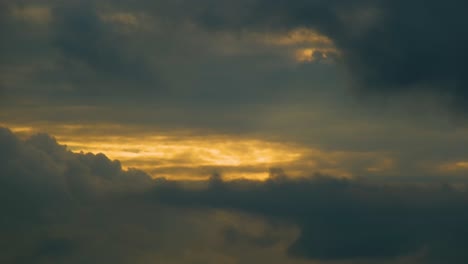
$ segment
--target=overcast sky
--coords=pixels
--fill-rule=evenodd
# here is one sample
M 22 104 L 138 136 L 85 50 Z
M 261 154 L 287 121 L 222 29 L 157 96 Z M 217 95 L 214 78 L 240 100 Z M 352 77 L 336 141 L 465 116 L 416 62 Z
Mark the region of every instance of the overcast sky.
M 108 0 L 33 0 L 0 1 L 0 127 L 1 188 L 5 188 L 1 204 L 10 216 L 1 218 L 1 230 L 16 242 L 0 241 L 0 246 L 15 248 L 0 258 L 15 263 L 269 263 L 466 263 L 468 256 L 463 251 L 468 242 L 457 233 L 466 233 L 467 185 L 468 161 L 468 65 L 468 23 L 464 1 L 408 0 Z M 100 229 L 100 221 L 109 222 L 109 235 Z M 122 243 L 112 237 L 124 228 Z M 18 221 L 30 213 L 34 215 L 31 220 Z M 123 211 L 130 211 L 136 216 L 132 219 Z M 25 235 L 34 228 L 38 234 Z M 28 237 L 23 244 L 19 234 Z M 396 201 L 389 203 L 386 194 Z

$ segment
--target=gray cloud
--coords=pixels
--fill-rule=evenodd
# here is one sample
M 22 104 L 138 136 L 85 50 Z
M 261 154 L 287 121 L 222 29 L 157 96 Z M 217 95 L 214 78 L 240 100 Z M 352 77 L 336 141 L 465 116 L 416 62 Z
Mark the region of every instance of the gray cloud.
M 132 86 L 131 92 L 140 96 L 142 91 L 146 97 L 161 89 L 156 77 L 157 73 L 138 51 L 133 51 L 130 55 L 126 46 L 130 37 L 120 33 L 113 27 L 101 20 L 95 5 L 85 4 L 59 6 L 52 10 L 54 21 L 52 27 L 53 34 L 52 43 L 61 53 L 65 59 L 63 67 L 68 67 L 64 73 L 79 89 L 78 95 L 106 95 L 110 93 L 114 96 L 133 96 L 128 92 Z M 89 68 L 89 74 L 84 76 L 80 72 L 84 69 L 81 67 Z
M 168 203 L 185 207 L 202 207 L 231 209 L 263 216 L 273 220 L 290 221 L 299 225 L 301 229 L 301 234 L 297 241 L 289 248 L 289 253 L 295 256 L 321 260 L 371 260 L 396 259 L 402 256 L 417 255 L 422 252 L 425 256 L 421 263 L 465 263 L 468 257 L 464 250 L 468 242 L 465 235 L 466 229 L 468 198 L 466 190 L 459 191 L 447 186 L 376 185 L 358 181 L 339 180 L 321 176 L 308 179 L 289 180 L 282 173 L 263 183 L 244 181 L 236 181 L 227 183 L 214 179 L 207 189 L 195 191 L 185 190 L 176 186 L 164 190 L 156 189 L 154 194 Z
M 344 84 L 354 86 L 365 95 L 397 94 L 406 91 L 434 94 L 453 103 L 453 108 L 461 110 L 465 106 L 466 86 L 464 66 L 466 40 L 464 32 L 467 23 L 463 13 L 465 4 L 455 0 L 448 1 L 441 10 L 437 1 L 371 1 L 365 0 L 343 1 L 278 1 L 246 0 L 237 2 L 227 1 L 136 1 L 61 3 L 54 1 L 40 1 L 37 6 L 51 9 L 51 18 L 47 27 L 27 22 L 12 15 L 14 10 L 31 7 L 19 1 L 5 4 L 1 33 L 5 36 L 1 54 L 4 61 L 2 87 L 10 87 L 7 96 L 17 94 L 20 87 L 34 93 L 47 92 L 47 96 L 68 95 L 69 101 L 90 102 L 100 101 L 115 102 L 122 96 L 136 97 L 143 102 L 172 102 L 200 108 L 233 102 L 240 103 L 256 103 L 283 97 L 294 90 L 310 100 L 317 84 L 308 75 L 321 76 L 313 66 L 300 74 L 295 70 L 289 73 L 287 67 L 271 67 L 285 62 L 275 57 L 277 51 L 271 47 L 256 47 L 252 43 L 241 47 L 243 51 L 231 56 L 219 53 L 223 47 L 238 41 L 245 32 L 261 32 L 269 34 L 285 33 L 289 30 L 300 27 L 312 28 L 331 38 L 342 54 L 342 60 L 355 84 Z M 143 32 L 135 31 L 124 35 L 115 24 L 101 19 L 105 13 L 109 14 L 121 12 L 134 19 L 131 23 L 141 24 L 150 29 Z M 16 80 L 19 73 L 24 77 L 24 67 L 20 61 L 37 62 L 36 69 L 29 69 L 26 79 Z M 305 83 L 299 87 L 290 84 L 290 79 L 301 77 Z M 232 37 L 231 43 L 218 37 L 225 33 Z M 327 90 L 331 81 L 320 82 Z M 326 76 L 334 78 L 332 73 L 326 71 Z M 36 85 L 34 89 L 22 87 Z M 269 65 L 264 69 L 258 65 Z
M 181 5 L 166 1 L 149 2 L 145 1 L 125 2 L 86 1 L 72 2 L 42 1 L 29 5 L 16 0 L 5 4 L 6 15 L 1 22 L 5 41 L 0 54 L 2 58 L 1 80 L 7 96 L 17 99 L 27 97 L 38 103 L 38 97 L 54 104 L 129 104 L 124 98 L 136 99 L 139 105 L 157 103 L 166 107 L 174 105 L 202 109 L 237 103 L 253 104 L 267 101 L 282 95 L 290 77 L 297 78 L 297 73 L 291 66 L 291 59 L 285 50 L 259 43 L 246 36 L 226 32 L 218 34 L 196 25 L 192 21 L 194 14 L 190 9 L 194 3 L 188 2 Z M 26 15 L 39 8 L 50 15 L 46 23 L 39 23 Z M 328 70 L 316 67 L 320 72 L 313 76 L 333 75 Z M 130 19 L 133 26 L 132 30 L 125 30 L 125 19 Z M 195 13 L 204 10 L 202 6 L 192 9 Z M 289 85 L 289 89 L 301 89 Z M 236 107 L 231 105 L 227 110 Z
M 142 51 L 131 48 L 133 35 L 122 32 L 112 23 L 104 21 L 97 5 L 91 1 L 75 1 L 64 3 L 53 1 L 39 1 L 33 4 L 27 4 L 20 1 L 11 1 L 7 3 L 1 3 L 6 7 L 1 11 L 5 13 L 0 22 L 2 26 L 0 33 L 4 40 L 0 53 L 2 60 L 0 67 L 0 86 L 5 95 L 12 98 L 32 98 L 36 103 L 42 100 L 58 102 L 89 104 L 107 101 L 118 101 L 124 98 L 145 98 L 162 92 L 163 86 L 160 82 L 157 71 Z
M 144 172 L 133 169 L 127 171 L 123 171 L 118 161 L 112 161 L 102 154 L 77 154 L 67 151 L 65 146 L 58 145 L 54 139 L 44 134 L 36 135 L 25 141 L 18 139 L 8 129 L 0 128 L 0 178 L 1 190 L 0 194 L 2 211 L 0 219 L 0 233 L 2 233 L 2 246 L 12 249 L 0 253 L 0 261 L 10 263 L 42 263 L 66 259 L 83 242 L 68 237 L 67 230 L 61 234 L 60 229 L 76 217 L 83 217 L 79 212 L 89 208 L 92 212 L 97 204 L 106 204 L 105 200 L 122 201 L 116 197 L 127 196 L 133 193 L 139 193 L 151 187 L 153 182 Z
M 465 47 L 467 46 L 466 29 L 468 22 L 463 12 L 466 8 L 466 4 L 456 0 L 445 1 L 442 9 L 439 1 L 402 1 L 383 0 L 375 1 L 363 0 L 343 1 L 339 0 L 327 1 L 279 1 L 247 0 L 234 3 L 230 1 L 207 1 L 194 3 L 190 1 L 181 1 L 176 4 L 146 5 L 156 10 L 162 6 L 178 19 L 184 21 L 188 20 L 215 32 L 224 31 L 243 32 L 247 31 L 274 32 L 284 32 L 293 28 L 304 27 L 312 28 L 331 38 L 342 54 L 342 59 L 348 70 L 356 88 L 363 95 L 394 95 L 403 92 L 421 92 L 443 97 L 451 103 L 453 110 L 466 110 L 467 83 L 465 65 L 468 53 Z
M 370 183 L 366 180 L 340 180 L 318 175 L 310 178 L 290 179 L 282 169 L 272 169 L 270 181 L 262 182 L 241 180 L 224 183 L 219 174 L 208 182 L 180 183 L 163 180 L 152 181 L 145 173 L 134 169 L 123 171 L 118 161 L 112 161 L 102 154 L 71 153 L 48 135 L 40 134 L 25 140 L 19 139 L 7 129 L 0 129 L 0 176 L 2 216 L 0 220 L 1 245 L 8 246 L 12 250 L 0 255 L 1 260 L 10 263 L 68 263 L 97 262 L 134 263 L 135 259 L 143 263 L 171 258 L 174 263 L 185 263 L 195 258 L 208 263 L 216 263 L 227 256 L 250 263 L 273 261 L 280 263 L 286 260 L 280 250 L 287 250 L 290 256 L 334 263 L 391 263 L 409 260 L 413 263 L 465 263 L 468 258 L 465 252 L 468 197 L 464 186 L 439 185 L 429 182 L 418 185 Z M 286 226 L 299 226 L 300 235 L 295 239 L 287 230 Z M 240 216 L 246 214 L 268 220 L 267 224 L 252 224 L 258 221 Z M 182 247 L 201 251 L 190 256 L 180 254 Z M 219 219 L 220 210 L 233 213 Z

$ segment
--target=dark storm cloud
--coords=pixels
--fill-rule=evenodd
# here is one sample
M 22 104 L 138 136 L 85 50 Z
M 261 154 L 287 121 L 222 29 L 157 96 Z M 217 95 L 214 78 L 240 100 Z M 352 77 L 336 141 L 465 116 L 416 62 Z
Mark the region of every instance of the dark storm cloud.
M 400 0 L 379 0 L 375 1 L 361 0 L 346 1 L 342 0 L 290 1 L 269 1 L 256 0 L 233 4 L 228 1 L 208 2 L 201 7 L 192 9 L 199 11 L 186 15 L 205 27 L 214 30 L 249 30 L 278 31 L 299 27 L 308 27 L 316 29 L 333 40 L 338 49 L 342 52 L 342 58 L 355 82 L 355 86 L 364 94 L 382 94 L 387 95 L 403 91 L 422 91 L 448 97 L 452 102 L 455 109 L 466 110 L 467 86 L 468 82 L 466 69 L 468 36 L 467 32 L 468 20 L 465 15 L 468 4 L 462 1 L 452 0 L 442 2 L 433 0 L 429 1 L 423 0 L 408 1 Z
M 411 186 L 378 186 L 355 181 L 339 180 L 323 177 L 308 179 L 288 180 L 282 172 L 274 174 L 272 179 L 264 183 L 244 181 L 225 183 L 214 177 L 206 190 L 192 191 L 180 189 L 175 186 L 164 190 L 157 189 L 154 194 L 170 204 L 193 207 L 223 208 L 261 215 L 273 220 L 284 220 L 299 224 L 302 233 L 297 241 L 289 248 L 289 253 L 296 256 L 320 260 L 381 259 L 394 259 L 399 256 L 415 255 L 422 252 L 427 256 L 422 263 L 465 263 L 468 259 L 465 248 L 468 244 L 466 224 L 468 220 L 468 197 L 466 191 L 458 191 L 446 186 L 419 187 Z M 228 233 L 227 237 L 234 241 L 237 237 L 235 233 Z

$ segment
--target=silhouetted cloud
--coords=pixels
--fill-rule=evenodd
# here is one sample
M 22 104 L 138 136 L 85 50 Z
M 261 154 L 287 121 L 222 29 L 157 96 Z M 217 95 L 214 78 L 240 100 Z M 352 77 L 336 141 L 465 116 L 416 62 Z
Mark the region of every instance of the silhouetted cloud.
M 56 231 L 69 223 L 74 215 L 80 217 L 79 211 L 93 208 L 105 200 L 122 201 L 116 197 L 127 196 L 133 193 L 139 193 L 151 187 L 153 182 L 144 172 L 133 169 L 123 171 L 119 162 L 110 160 L 102 154 L 76 154 L 67 150 L 65 146 L 58 145 L 54 139 L 44 134 L 38 134 L 24 141 L 17 138 L 8 129 L 0 128 L 0 203 L 2 210 L 0 221 L 0 232 L 2 236 L 2 246 L 12 249 L 1 253 L 0 260 L 7 263 L 41 263 L 46 260 L 58 261 L 56 257 L 66 262 L 68 258 L 81 243 L 76 240 L 70 240 L 66 234 L 58 234 Z
M 165 206 L 144 194 L 156 185 L 166 186 L 172 184 L 162 179 L 152 180 L 143 172 L 135 169 L 123 170 L 119 162 L 110 160 L 104 154 L 72 153 L 46 134 L 35 135 L 28 139 L 19 139 L 7 129 L 0 127 L 0 247 L 4 249 L 0 254 L 0 263 L 116 263 L 120 264 L 164 262 L 169 263 L 225 263 L 233 259 L 245 263 L 284 263 L 286 256 L 277 247 L 283 248 L 285 243 L 290 243 L 291 237 L 287 228 L 273 229 L 258 234 L 257 228 L 263 228 L 266 224 L 259 220 L 219 211 L 182 210 Z M 236 241 L 252 241 L 248 249 Z M 262 248 L 262 252 L 257 252 L 256 248 Z

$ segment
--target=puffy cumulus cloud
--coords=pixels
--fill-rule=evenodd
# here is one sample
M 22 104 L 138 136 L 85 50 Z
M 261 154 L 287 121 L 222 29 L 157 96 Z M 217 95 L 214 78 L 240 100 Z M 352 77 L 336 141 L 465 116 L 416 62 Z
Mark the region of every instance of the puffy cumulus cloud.
M 299 238 L 287 250 L 293 256 L 317 260 L 355 263 L 379 263 L 384 260 L 393 263 L 410 259 L 409 263 L 466 263 L 468 256 L 465 249 L 467 245 L 466 232 L 468 197 L 465 187 L 457 190 L 449 186 L 429 185 L 420 186 L 412 185 L 382 185 L 370 184 L 362 181 L 334 179 L 318 175 L 314 177 L 293 180 L 288 178 L 282 170 L 272 170 L 271 179 L 265 182 L 241 181 L 224 182 L 215 176 L 204 190 L 191 190 L 173 186 L 169 188 L 155 190 L 154 195 L 170 204 L 192 208 L 221 208 L 240 211 L 263 216 L 273 221 L 289 221 L 297 224 L 301 230 Z M 228 230 L 226 235 L 232 240 L 248 239 Z M 268 241 L 259 241 L 253 240 L 259 243 L 268 243 Z

